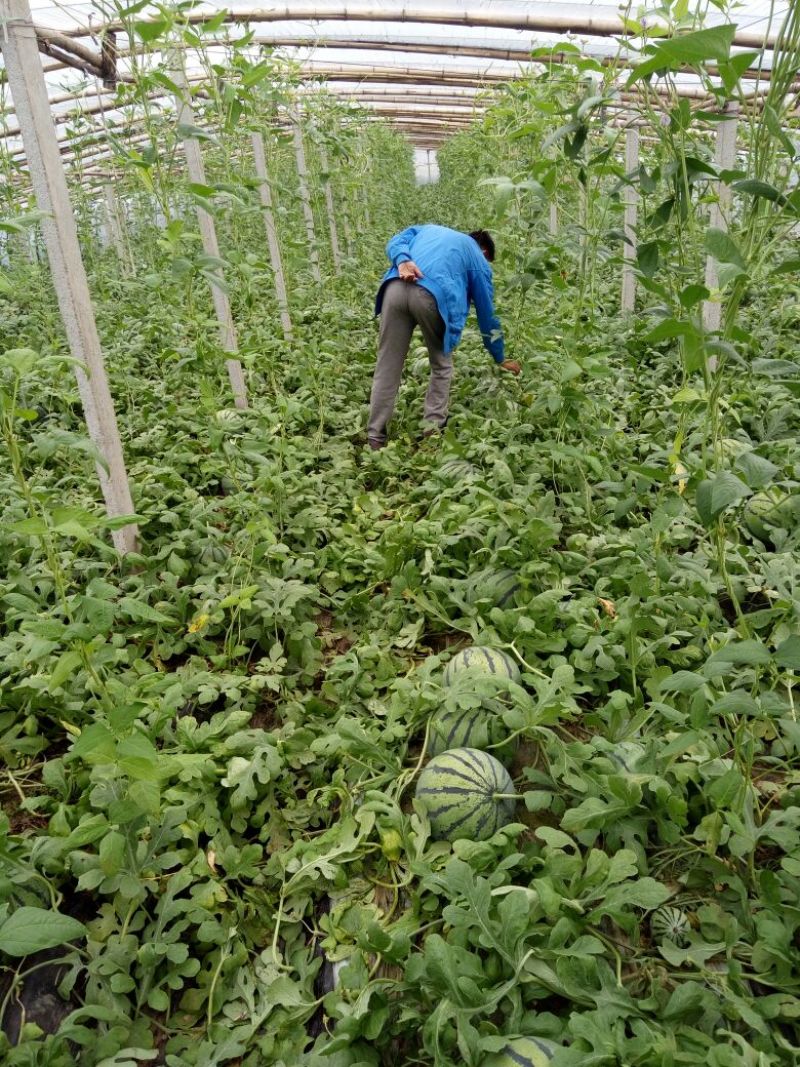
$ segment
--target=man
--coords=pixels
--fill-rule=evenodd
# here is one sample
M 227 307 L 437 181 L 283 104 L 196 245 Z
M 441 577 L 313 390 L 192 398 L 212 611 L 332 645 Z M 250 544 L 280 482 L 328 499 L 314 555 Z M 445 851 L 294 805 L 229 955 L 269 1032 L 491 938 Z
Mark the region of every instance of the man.
M 520 372 L 520 363 L 506 359 L 500 325 L 493 308 L 492 262 L 496 248 L 490 235 L 482 229 L 468 235 L 436 224 L 407 228 L 389 241 L 386 251 L 392 265 L 383 278 L 376 300 L 376 314 L 381 316 L 377 363 L 372 386 L 367 434 L 369 445 L 374 451 L 383 447 L 387 439 L 387 427 L 392 415 L 413 330 L 419 325 L 429 355 L 431 376 L 424 407 L 425 436 L 438 432 L 446 424 L 450 385 L 453 371 L 452 352 L 459 343 L 471 302 L 475 307 L 484 345 L 500 368 L 516 375 Z

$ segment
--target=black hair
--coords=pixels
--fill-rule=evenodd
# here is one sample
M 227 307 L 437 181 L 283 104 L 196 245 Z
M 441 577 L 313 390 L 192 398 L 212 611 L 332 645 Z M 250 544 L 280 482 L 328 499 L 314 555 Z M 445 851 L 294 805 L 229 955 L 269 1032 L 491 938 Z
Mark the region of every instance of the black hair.
M 489 262 L 493 262 L 495 258 L 495 244 L 493 239 L 489 233 L 482 229 L 470 232 L 469 236 L 473 238 L 478 244 Z

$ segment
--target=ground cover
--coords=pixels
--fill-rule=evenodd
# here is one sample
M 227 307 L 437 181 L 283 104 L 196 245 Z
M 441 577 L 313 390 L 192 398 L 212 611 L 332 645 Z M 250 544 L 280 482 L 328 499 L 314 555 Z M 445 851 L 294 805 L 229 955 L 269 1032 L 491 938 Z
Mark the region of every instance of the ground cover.
M 798 1059 L 800 812 L 795 674 L 799 667 L 797 507 L 800 473 L 792 283 L 751 288 L 741 314 L 748 338 L 726 368 L 722 431 L 710 427 L 702 385 L 689 392 L 673 337 L 652 340 L 652 323 L 618 319 L 615 275 L 593 272 L 595 298 L 579 321 L 568 249 L 555 242 L 540 284 L 511 288 L 518 264 L 501 253 L 497 283 L 512 350 L 526 365 L 519 382 L 497 374 L 472 329 L 459 352 L 452 416 L 443 438 L 420 441 L 417 422 L 428 371 L 422 349 L 412 351 L 390 446 L 376 454 L 364 450 L 362 424 L 375 350 L 369 302 L 383 263 L 373 237 L 338 282 L 304 289 L 294 343 L 282 344 L 256 280 L 248 290 L 247 346 L 255 387 L 251 411 L 228 408 L 202 299 L 187 308 L 169 275 L 94 280 L 142 534 L 142 551 L 119 564 L 103 531 L 75 388 L 42 274 L 19 265 L 17 296 L 2 306 L 3 427 L 10 463 L 3 465 L 1 688 L 2 906 L 19 917 L 0 926 L 4 968 L 1 1008 L 8 1064 L 281 1064 L 478 1066 L 516 1034 L 554 1042 L 554 1067 L 614 1064 L 787 1067 Z M 476 708 L 489 699 L 500 733 L 494 742 L 519 792 L 514 821 L 486 841 L 435 842 L 412 794 L 433 713 Z M 520 684 L 441 684 L 451 655 L 473 642 L 503 649 L 521 666 Z M 416 211 L 466 226 L 469 202 L 449 200 L 447 183 L 414 199 Z M 502 217 L 498 238 L 514 251 L 536 218 Z M 491 575 L 511 569 L 520 585 L 499 605 Z M 724 463 L 712 478 L 700 458 L 719 444 Z

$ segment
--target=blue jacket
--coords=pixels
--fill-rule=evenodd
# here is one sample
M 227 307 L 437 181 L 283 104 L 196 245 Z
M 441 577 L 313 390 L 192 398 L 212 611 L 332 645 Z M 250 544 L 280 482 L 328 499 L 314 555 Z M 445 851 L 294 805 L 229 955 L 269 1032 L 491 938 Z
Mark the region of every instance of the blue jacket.
M 398 267 L 401 262 L 412 260 L 424 275 L 417 283 L 429 291 L 434 297 L 445 325 L 444 352 L 450 354 L 458 344 L 467 319 L 470 302 L 474 304 L 484 345 L 498 364 L 504 362 L 504 348 L 500 324 L 494 312 L 492 270 L 476 241 L 468 235 L 439 225 L 423 225 L 406 229 L 392 238 L 387 245 L 386 252 L 393 265 L 384 276 L 376 300 L 376 315 L 380 315 L 386 284 L 399 276 Z

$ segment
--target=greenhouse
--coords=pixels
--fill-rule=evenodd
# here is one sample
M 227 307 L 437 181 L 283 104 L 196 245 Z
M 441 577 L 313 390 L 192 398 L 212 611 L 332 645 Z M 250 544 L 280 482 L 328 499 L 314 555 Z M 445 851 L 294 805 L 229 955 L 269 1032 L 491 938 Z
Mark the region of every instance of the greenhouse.
M 613 6 L 574 0 L 315 0 L 257 5 L 191 0 L 0 0 L 0 1064 L 19 1067 L 796 1067 L 800 1061 L 800 570 L 800 2 L 784 0 Z

